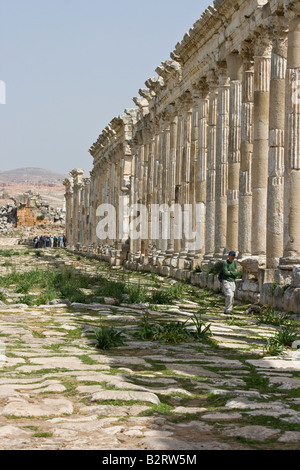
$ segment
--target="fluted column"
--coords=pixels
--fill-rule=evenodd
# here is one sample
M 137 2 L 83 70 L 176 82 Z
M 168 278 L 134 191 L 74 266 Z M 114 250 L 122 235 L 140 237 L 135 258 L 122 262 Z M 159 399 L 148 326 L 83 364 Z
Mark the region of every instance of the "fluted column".
M 153 250 L 153 242 L 154 244 L 152 229 L 152 204 L 154 204 L 153 194 L 154 190 L 154 162 L 155 140 L 155 136 L 151 136 L 149 144 L 148 165 L 148 169 L 147 174 L 148 172 L 147 185 L 147 197 L 146 202 L 148 213 L 148 237 L 147 254 L 150 255 Z
M 154 147 L 153 164 L 153 204 L 159 204 L 158 194 L 159 174 L 159 157 L 160 139 L 160 135 L 156 125 L 153 147 Z M 153 251 L 156 252 L 158 247 L 159 240 L 158 238 L 157 231 L 159 227 L 159 214 L 155 213 L 151 216 L 152 226 L 152 235 Z
M 252 254 L 257 256 L 266 254 L 266 232 L 267 210 L 267 194 L 268 172 L 269 132 L 269 116 L 270 94 L 270 78 L 271 56 L 272 43 L 267 33 L 263 33 L 256 39 L 254 57 L 254 145 L 253 154 L 252 177 Z
M 242 94 L 242 107 L 241 130 L 241 154 L 240 173 L 239 196 L 239 237 L 238 241 L 239 257 L 242 258 L 251 255 L 252 251 L 252 232 L 251 228 L 252 222 L 252 189 L 251 185 L 252 173 L 253 143 L 253 130 L 254 108 L 254 64 L 252 50 L 246 46 L 243 50 L 243 58 L 244 62 L 243 67 Z
M 85 177 L 83 181 L 84 185 L 82 191 L 82 198 L 81 202 L 82 210 L 81 231 L 81 235 L 82 237 L 81 241 L 83 246 L 87 246 L 89 238 L 89 231 L 88 233 L 89 225 L 89 206 L 90 184 L 90 179 Z
M 188 251 L 189 247 L 188 238 L 188 230 L 189 222 L 192 218 L 189 210 L 185 212 L 185 206 L 189 204 L 190 181 L 191 149 L 192 127 L 192 118 L 193 110 L 191 98 L 187 98 L 184 104 L 185 108 L 184 115 L 183 142 L 182 167 L 182 180 L 181 203 L 182 211 L 183 215 L 182 228 L 182 242 L 180 256 L 182 258 L 186 258 Z
M 160 204 L 167 205 L 168 203 L 168 189 L 167 183 L 169 179 L 169 168 L 170 146 L 170 130 L 169 115 L 166 113 L 164 117 L 162 136 L 162 179 L 161 183 L 162 187 L 162 195 Z M 164 213 L 160 213 L 161 233 L 161 250 L 165 256 L 167 251 L 168 245 L 168 229 L 169 231 L 168 215 L 169 213 L 167 209 Z
M 205 221 L 206 219 L 205 232 L 205 259 L 212 259 L 215 251 L 215 218 L 216 170 L 216 146 L 217 124 L 217 107 L 218 97 L 217 80 L 214 71 L 211 71 L 207 77 L 209 88 L 209 102 L 208 125 L 207 148 L 207 179 L 206 202 L 206 214 Z
M 170 144 L 169 167 L 169 180 L 168 178 L 169 196 L 170 218 L 170 237 L 168 242 L 168 246 L 167 253 L 171 255 L 174 253 L 174 242 L 175 244 L 174 235 L 174 229 L 175 217 L 174 210 L 172 210 L 172 206 L 174 206 L 175 202 L 176 175 L 176 148 L 177 138 L 178 122 L 178 118 L 177 114 L 173 114 L 170 125 Z
M 72 216 L 73 194 L 73 182 L 71 178 L 66 178 L 63 182 L 65 189 L 66 210 L 65 217 L 65 232 L 67 240 L 67 244 L 68 246 L 72 244 L 71 242 L 72 232 Z
M 229 123 L 229 138 L 228 161 L 228 181 L 227 204 L 227 248 L 231 250 L 238 251 L 238 236 L 239 214 L 239 185 L 241 136 L 241 115 L 242 93 L 242 69 L 243 61 L 241 55 L 232 53 L 227 58 L 227 65 L 230 78 L 230 100 Z
M 283 192 L 284 188 L 284 136 L 285 114 L 285 84 L 287 57 L 287 34 L 286 32 L 275 29 L 274 33 L 271 63 L 270 98 L 269 146 L 268 185 L 267 214 L 267 235 L 266 258 L 266 265 L 267 269 L 273 269 L 277 267 L 283 251 L 283 204 L 284 196 Z
M 215 257 L 222 258 L 227 245 L 226 237 L 227 235 L 227 201 L 228 179 L 228 155 L 229 133 L 229 107 L 230 103 L 229 99 L 230 95 L 230 88 L 229 79 L 225 65 L 219 68 L 218 104 L 217 117 L 217 133 L 216 156 L 216 196 L 215 229 Z
M 91 245 L 93 244 L 96 234 L 96 230 L 94 213 L 95 213 L 94 205 L 95 191 L 94 187 L 95 179 L 94 181 L 93 170 L 90 174 L 90 183 L 89 210 L 89 223 L 88 227 L 89 235 L 88 237 L 89 243 L 87 244 Z
M 300 206 L 299 202 L 300 188 L 300 5 L 296 2 L 289 2 L 292 9 L 289 25 L 287 65 L 286 88 L 285 157 L 284 194 L 284 248 L 283 259 L 280 260 L 280 265 L 289 265 L 300 264 Z
M 70 174 L 73 178 L 73 206 L 72 223 L 73 227 L 72 236 L 72 245 L 75 246 L 79 241 L 79 222 L 80 200 L 80 193 L 82 186 L 82 181 L 84 173 L 82 169 L 73 169 Z
M 196 228 L 197 238 L 197 247 L 196 252 L 198 259 L 203 257 L 205 250 L 205 236 L 206 222 L 205 218 L 206 210 L 206 204 L 207 164 L 208 142 L 208 122 L 209 100 L 209 91 L 206 83 L 203 83 L 198 104 L 198 150 L 196 172 L 196 203 L 198 215 Z
M 183 122 L 184 122 L 182 110 L 178 103 L 179 109 L 178 108 L 177 130 L 176 153 L 176 160 L 175 191 L 175 204 L 181 204 L 181 195 L 182 173 L 182 165 L 183 143 Z M 175 235 L 174 244 L 174 255 L 178 256 L 181 249 L 181 238 L 178 237 L 178 233 L 180 232 L 181 228 L 181 221 L 176 219 L 174 221 L 174 237 Z

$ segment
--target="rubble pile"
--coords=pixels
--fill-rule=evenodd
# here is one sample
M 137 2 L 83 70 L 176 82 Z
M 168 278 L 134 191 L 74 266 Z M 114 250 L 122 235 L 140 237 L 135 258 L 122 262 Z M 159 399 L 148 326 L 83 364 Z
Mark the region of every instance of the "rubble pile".
M 9 203 L 3 206 L 0 206 L 0 234 L 4 235 L 8 235 L 16 228 L 17 222 L 17 208 L 15 204 L 13 203 Z
M 0 236 L 10 235 L 12 231 L 16 229 L 21 231 L 30 232 L 31 228 L 48 225 L 62 226 L 65 222 L 65 213 L 63 209 L 52 207 L 49 202 L 43 199 L 39 194 L 28 191 L 29 192 L 9 198 L 12 200 L 8 203 L 0 205 Z

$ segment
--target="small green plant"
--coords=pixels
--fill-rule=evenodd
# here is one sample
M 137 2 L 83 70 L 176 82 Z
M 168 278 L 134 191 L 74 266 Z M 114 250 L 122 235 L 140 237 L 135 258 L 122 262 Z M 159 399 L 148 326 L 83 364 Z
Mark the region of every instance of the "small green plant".
M 293 342 L 299 339 L 299 328 L 296 327 L 292 325 L 287 325 L 285 326 L 280 328 L 276 335 L 276 338 L 279 345 L 291 347 Z
M 33 296 L 27 294 L 23 296 L 18 299 L 17 303 L 24 304 L 29 305 L 27 306 L 32 306 L 34 304 L 34 300 Z
M 274 311 L 275 310 L 270 307 L 266 306 L 267 307 L 262 308 L 261 312 L 257 315 L 259 316 L 258 321 L 259 324 L 271 324 L 276 326 L 280 326 L 285 324 L 289 324 L 290 322 L 289 316 L 282 312 L 278 312 Z
M 119 331 L 113 327 L 104 326 L 102 321 L 100 325 L 95 331 L 95 335 L 97 342 L 97 347 L 102 350 L 107 350 L 113 347 L 119 346 L 123 344 L 125 339 L 123 335 L 123 331 L 121 330 Z
M 299 328 L 293 325 L 289 325 L 281 326 L 279 330 L 274 337 L 268 339 L 264 349 L 265 355 L 278 355 L 282 353 L 285 347 L 291 347 L 293 342 L 299 338 Z
M 210 324 L 206 325 L 202 319 L 200 314 L 198 315 L 194 314 L 192 318 L 193 323 L 197 331 L 193 332 L 193 336 L 197 339 L 206 339 L 212 336 L 211 327 L 210 329 L 211 325 Z
M 141 303 L 148 302 L 148 299 L 147 290 L 139 285 L 131 285 L 126 288 L 126 292 L 128 295 L 128 303 Z
M 269 356 L 276 356 L 282 354 L 283 350 L 283 348 L 278 342 L 276 337 L 274 337 L 268 339 L 264 348 L 264 355 Z
M 281 283 L 277 282 L 274 281 L 271 286 L 271 294 L 274 295 L 276 289 L 280 284 Z
M 184 342 L 188 342 L 191 338 L 190 334 L 186 327 L 187 322 L 176 321 L 172 321 L 162 326 L 158 327 L 154 335 L 153 339 L 157 341 L 161 341 L 165 343 L 178 344 Z
M 4 250 L 6 249 L 0 249 L 0 256 L 5 257 L 9 257 L 9 258 L 13 256 L 16 256 L 20 254 L 19 252 L 12 249 Z
M 149 313 L 147 310 L 146 312 L 143 316 L 138 326 L 138 330 L 136 334 L 136 336 L 140 339 L 145 341 L 149 340 L 153 340 L 154 337 L 157 332 L 157 326 L 153 324 L 150 323 L 149 318 Z
M 152 304 L 156 304 L 167 305 L 172 304 L 182 296 L 184 290 L 183 285 L 179 284 L 172 286 L 165 289 L 159 289 L 155 291 L 153 291 L 148 301 Z

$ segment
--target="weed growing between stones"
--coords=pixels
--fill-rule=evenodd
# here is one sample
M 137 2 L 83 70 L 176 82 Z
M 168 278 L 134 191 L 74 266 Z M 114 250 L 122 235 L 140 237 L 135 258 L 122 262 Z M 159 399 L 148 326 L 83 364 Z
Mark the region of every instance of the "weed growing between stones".
M 0 249 L 0 256 L 7 257 L 17 256 L 23 253 L 21 253 L 21 252 L 13 250 L 14 249 Z
M 189 323 L 188 320 L 184 322 L 180 321 L 165 322 L 163 325 L 157 322 L 150 322 L 149 312 L 148 309 L 143 316 L 138 326 L 138 331 L 134 334 L 138 338 L 145 341 L 154 341 L 163 342 L 167 344 L 176 344 L 201 340 L 207 340 L 213 335 L 210 329 L 210 325 L 206 325 L 202 320 L 200 315 L 194 314 L 192 318 L 194 329 L 188 328 Z
M 113 327 L 104 326 L 101 320 L 100 326 L 95 330 L 95 337 L 97 341 L 97 348 L 103 350 L 107 350 L 113 347 L 120 346 L 124 344 L 125 338 L 123 334 L 123 330 L 120 331 Z
M 265 345 L 264 350 L 264 355 L 272 356 L 281 355 L 286 347 L 291 347 L 294 341 L 298 340 L 300 337 L 299 327 L 292 324 L 288 324 L 280 327 L 274 337 L 268 339 Z
M 277 326 L 286 325 L 299 324 L 293 320 L 291 320 L 287 314 L 282 312 L 278 312 L 273 309 L 273 308 L 266 306 L 261 309 L 260 313 L 256 314 L 258 317 L 258 324 L 269 324 Z

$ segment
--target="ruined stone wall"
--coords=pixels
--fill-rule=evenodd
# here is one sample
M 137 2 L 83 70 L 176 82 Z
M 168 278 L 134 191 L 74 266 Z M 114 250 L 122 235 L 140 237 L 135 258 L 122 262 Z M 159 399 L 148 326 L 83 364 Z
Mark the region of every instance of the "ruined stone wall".
M 82 170 L 72 170 L 71 178 L 65 181 L 67 206 L 66 223 L 71 247 L 96 254 L 114 264 L 123 264 L 132 269 L 142 269 L 172 276 L 216 289 L 221 288 L 215 276 L 207 272 L 232 249 L 238 251 L 238 259 L 243 269 L 243 278 L 238 284 L 238 297 L 244 300 L 257 301 L 300 313 L 300 281 L 299 277 L 300 255 L 300 143 L 299 138 L 300 104 L 300 3 L 295 0 L 216 0 L 175 47 L 169 58 L 156 69 L 157 76 L 150 78 L 134 100 L 136 107 L 111 121 L 90 150 L 95 163 L 89 179 L 84 178 Z M 115 226 L 106 218 L 105 205 L 115 208 Z M 109 224 L 105 238 L 99 228 L 104 218 Z M 139 223 L 144 236 L 136 237 L 137 219 Z M 167 212 L 169 223 L 165 224 Z

